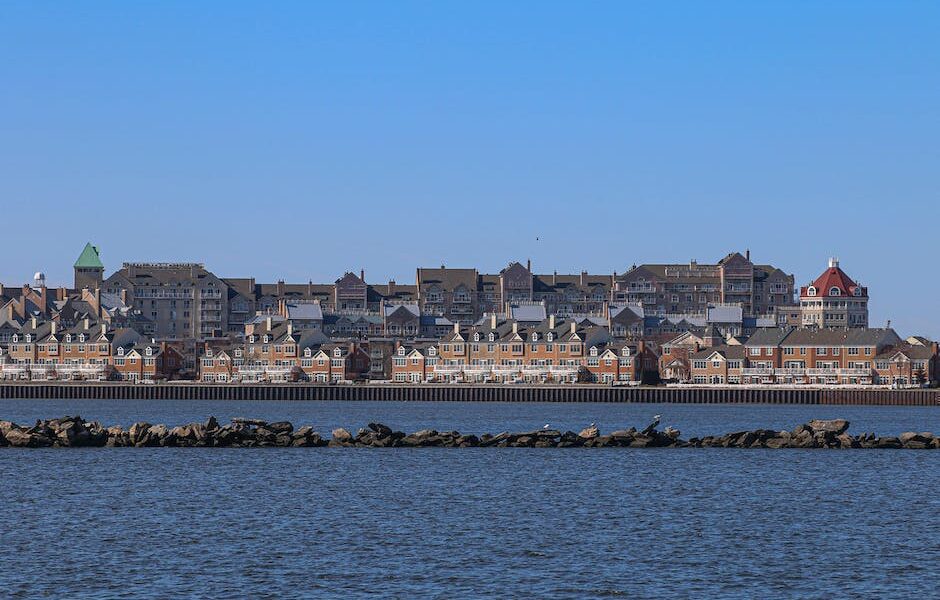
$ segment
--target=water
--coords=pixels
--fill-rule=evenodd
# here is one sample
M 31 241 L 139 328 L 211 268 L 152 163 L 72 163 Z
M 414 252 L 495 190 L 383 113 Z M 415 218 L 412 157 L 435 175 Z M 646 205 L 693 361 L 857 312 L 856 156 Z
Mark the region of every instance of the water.
M 0 595 L 7 597 L 300 597 L 351 596 L 414 597 L 539 596 L 576 598 L 613 596 L 746 597 L 892 597 L 936 594 L 940 540 L 936 535 L 940 453 L 897 451 L 418 449 L 156 449 L 0 450 L 0 516 L 4 526 L 0 548 Z M 940 430 L 940 410 L 928 408 L 774 406 L 288 403 L 57 401 L 0 401 L 0 417 L 23 421 L 69 413 L 125 425 L 139 419 L 175 424 L 215 416 L 249 416 L 315 424 L 323 432 L 336 425 L 355 427 L 375 418 L 407 431 L 427 426 L 473 432 L 530 429 L 545 423 L 574 430 L 593 420 L 604 429 L 644 424 L 655 411 L 690 436 L 764 426 L 789 428 L 810 418 L 843 416 L 853 421 L 852 431 Z

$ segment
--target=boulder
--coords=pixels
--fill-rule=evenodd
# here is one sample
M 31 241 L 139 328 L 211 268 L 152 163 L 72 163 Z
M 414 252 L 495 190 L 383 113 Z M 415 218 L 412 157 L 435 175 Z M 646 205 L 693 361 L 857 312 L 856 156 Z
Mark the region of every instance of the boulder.
M 206 431 L 214 431 L 220 428 L 217 420 L 214 416 L 210 416 L 206 421 L 204 425 Z
M 837 435 L 845 432 L 849 427 L 850 423 L 844 419 L 822 420 L 815 419 L 804 425 L 809 428 L 814 432 L 830 432 Z
M 151 426 L 148 422 L 136 422 L 130 426 L 128 433 L 130 444 L 137 446 L 139 442 L 144 441 Z
M 587 439 L 597 438 L 599 435 L 599 430 L 596 426 L 592 425 L 584 429 L 577 435 L 582 438 Z
M 369 429 L 383 437 L 388 436 L 392 434 L 392 429 L 385 425 L 380 423 L 370 422 L 368 425 Z
M 352 440 L 352 436 L 349 431 L 344 428 L 338 428 L 333 430 L 331 434 L 333 440 L 340 442 L 348 442 Z
M 265 427 L 276 434 L 280 434 L 285 433 L 289 434 L 293 432 L 293 427 L 291 423 L 287 421 L 280 421 L 267 424 Z
M 3 435 L 11 447 L 36 447 L 37 445 L 34 435 L 20 429 L 10 429 Z

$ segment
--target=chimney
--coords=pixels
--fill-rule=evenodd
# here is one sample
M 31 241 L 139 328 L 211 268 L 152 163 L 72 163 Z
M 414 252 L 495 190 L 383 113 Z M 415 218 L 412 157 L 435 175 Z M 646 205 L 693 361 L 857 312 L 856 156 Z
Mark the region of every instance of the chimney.
M 307 289 L 307 296 L 312 298 L 313 294 L 313 285 L 312 280 L 308 280 Z
M 555 314 L 550 314 L 549 317 L 549 328 L 553 330 L 555 328 L 556 324 L 556 319 Z
M 284 295 L 284 293 L 285 285 L 283 280 L 278 280 L 276 284 L 276 293 L 278 297 L 280 297 Z
M 637 342 L 637 347 L 636 351 L 637 355 L 642 355 L 645 350 L 645 342 L 641 340 Z
M 492 329 L 496 329 L 497 325 L 497 315 L 494 311 L 491 315 L 490 321 L 491 327 Z
M 839 266 L 839 262 L 838 258 L 832 257 L 830 257 L 828 263 L 829 268 L 838 268 Z
M 512 325 L 512 332 L 513 334 L 517 334 L 518 332 L 518 322 L 513 322 Z
M 272 326 L 272 318 L 273 317 L 269 316 L 266 319 L 266 323 L 267 331 L 271 332 Z
M 40 295 L 41 311 L 43 315 L 48 315 L 47 289 L 47 287 L 43 284 L 40 289 Z
M 106 335 L 107 333 L 107 324 L 105 323 L 101 323 L 101 331 L 102 335 Z
M 100 297 L 100 288 L 95 288 L 94 295 L 94 299 L 95 309 L 98 317 L 102 317 L 102 313 Z
M 85 330 L 88 330 L 90 327 L 90 319 L 87 317 L 85 317 L 83 321 L 83 326 Z
M 64 287 L 56 288 L 56 301 L 65 301 L 68 296 L 68 289 Z M 0 290 L 2 290 L 2 286 L 0 286 Z
M 531 259 L 527 259 L 527 269 L 531 274 Z
M 34 330 L 37 326 L 37 318 L 34 316 L 30 318 L 31 326 Z
M 120 293 L 120 297 L 122 304 L 127 305 L 127 294 L 126 289 L 121 289 Z
M 56 321 L 52 320 L 50 324 L 50 331 L 53 336 L 56 332 L 57 325 Z
M 361 269 L 360 272 L 360 279 L 364 282 L 365 282 L 364 269 Z
M 580 280 L 580 284 L 582 287 L 584 286 L 586 281 L 587 271 L 582 270 L 581 273 Z
M 576 321 L 572 320 L 570 324 L 570 331 L 572 334 L 576 333 L 577 324 Z
M 457 322 L 456 321 L 453 325 L 453 332 L 456 334 L 460 333 L 459 332 L 459 323 Z
M 289 321 L 287 323 L 287 334 L 288 336 L 292 335 L 293 331 L 292 323 L 293 322 Z
M 396 282 L 392 279 L 391 278 L 388 282 L 388 294 L 389 296 L 394 295 Z
M 745 257 L 749 262 L 750 260 L 750 250 L 748 249 L 746 249 L 745 256 Z
M 557 285 L 557 270 L 555 270 L 553 271 L 552 280 L 552 285 L 553 287 Z

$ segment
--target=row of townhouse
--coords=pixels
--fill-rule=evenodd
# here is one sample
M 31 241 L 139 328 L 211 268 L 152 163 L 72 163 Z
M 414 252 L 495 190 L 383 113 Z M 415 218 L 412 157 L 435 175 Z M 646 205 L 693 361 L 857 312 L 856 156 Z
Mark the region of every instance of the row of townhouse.
M 269 319 L 264 324 L 252 328 L 242 342 L 205 343 L 199 361 L 199 380 L 205 382 L 241 382 L 245 383 L 310 381 L 322 383 L 368 379 L 371 365 L 368 343 L 352 341 L 341 343 L 335 342 L 318 329 L 295 330 L 292 322 Z
M 761 329 L 742 344 L 735 340 L 694 350 L 689 355 L 689 381 L 698 384 L 751 384 L 879 385 L 910 386 L 924 384 L 938 380 L 938 348 L 936 343 L 920 338 L 909 338 L 904 342 L 891 328 L 839 329 L 817 330 L 786 328 Z M 668 365 L 670 361 L 661 361 L 661 365 Z
M 40 321 L 34 317 L 9 337 L 8 343 L 0 348 L 0 376 L 4 379 L 27 380 L 104 380 L 117 379 L 134 382 L 151 382 L 175 377 L 183 363 L 181 353 L 174 347 L 164 342 L 158 343 L 129 328 L 110 329 L 106 323 L 94 324 L 87 318 L 75 326 L 63 329 L 56 321 Z
M 656 373 L 656 355 L 642 343 L 630 344 L 614 340 L 605 327 L 579 324 L 576 320 L 561 320 L 552 315 L 540 323 L 522 325 L 517 321 L 500 320 L 495 314 L 478 324 L 462 327 L 456 324 L 452 333 L 439 341 L 398 345 L 392 360 L 392 379 L 397 382 L 545 382 L 572 383 L 580 381 L 615 382 L 640 382 L 646 373 Z

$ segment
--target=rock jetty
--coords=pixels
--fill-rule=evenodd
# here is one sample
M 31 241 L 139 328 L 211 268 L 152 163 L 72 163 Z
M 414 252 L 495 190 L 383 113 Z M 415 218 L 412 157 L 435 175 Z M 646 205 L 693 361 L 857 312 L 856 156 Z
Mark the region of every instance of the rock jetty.
M 593 424 L 578 433 L 547 428 L 528 432 L 475 435 L 429 429 L 408 433 L 397 431 L 380 423 L 371 423 L 354 434 L 343 428 L 333 430 L 329 438 L 323 437 L 309 425 L 295 429 L 290 422 L 237 418 L 222 426 L 213 416 L 203 422 L 172 427 L 138 421 L 126 429 L 119 426 L 106 427 L 97 422 L 69 416 L 57 419 L 39 420 L 32 426 L 19 425 L 10 421 L 0 421 L 0 447 L 29 448 L 60 447 L 387 447 L 438 447 L 457 448 L 480 447 L 581 448 L 739 448 L 894 449 L 940 449 L 940 437 L 927 432 L 907 432 L 897 436 L 880 437 L 870 433 L 853 436 L 847 433 L 849 422 L 844 420 L 814 420 L 788 431 L 761 429 L 683 440 L 678 429 L 667 427 L 661 432 L 656 421 L 640 431 L 634 428 L 616 430 L 604 434 Z

